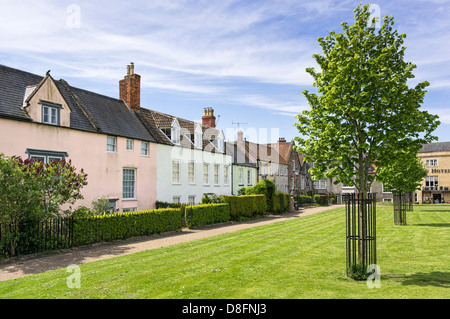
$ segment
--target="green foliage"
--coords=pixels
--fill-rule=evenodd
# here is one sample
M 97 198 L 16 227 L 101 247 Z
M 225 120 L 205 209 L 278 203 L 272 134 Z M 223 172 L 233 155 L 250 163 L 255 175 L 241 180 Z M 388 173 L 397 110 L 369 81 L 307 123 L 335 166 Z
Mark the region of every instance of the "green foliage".
M 311 196 L 307 195 L 301 195 L 297 196 L 294 196 L 294 200 L 296 201 L 298 205 L 302 205 L 313 204 L 313 198 Z
M 295 125 L 302 137 L 296 137 L 297 150 L 305 155 L 305 161 L 316 163 L 309 171 L 314 181 L 324 177 L 336 178 L 336 183 L 353 184 L 352 180 L 356 171 L 355 185 L 360 193 L 365 194 L 377 175 L 368 171 L 374 165 L 381 169 L 395 160 L 396 150 L 403 150 L 407 153 L 416 153 L 423 145 L 437 139 L 432 133 L 440 123 L 438 117 L 420 109 L 426 93 L 425 88 L 430 84 L 425 80 L 411 89 L 408 85 L 408 80 L 414 78 L 413 69 L 417 68 L 413 63 L 404 61 L 405 49 L 404 42 L 405 34 L 399 34 L 393 28 L 394 18 L 386 16 L 381 27 L 378 31 L 367 23 L 370 15 L 369 5 L 359 6 L 355 10 L 355 24 L 351 26 L 342 22 L 343 33 L 331 31 L 328 36 L 317 39 L 323 49 L 323 55 L 313 55 L 320 68 L 320 73 L 309 67 L 307 71 L 313 78 L 318 94 L 303 91 L 311 108 L 296 116 L 298 121 Z
M 273 181 L 269 179 L 265 179 L 256 184 L 255 186 L 246 188 L 245 191 L 245 195 L 250 195 L 261 194 L 265 195 L 266 199 L 267 210 L 270 212 L 274 212 L 274 204 L 273 199 L 276 192 L 276 187 Z
M 223 197 L 225 202 L 229 204 L 230 208 L 230 215 L 231 219 L 236 220 L 244 219 L 249 218 L 260 215 L 264 215 L 266 213 L 267 205 L 265 196 L 261 194 L 257 195 L 248 195 L 236 196 L 224 195 Z
M 204 194 L 201 201 L 202 204 L 219 203 L 224 203 L 223 198 L 220 196 L 215 195 L 217 194 L 212 194 L 211 197 L 207 194 Z
M 83 245 L 120 239 L 126 239 L 135 236 L 140 236 L 153 234 L 157 234 L 168 231 L 172 231 L 181 229 L 181 210 L 174 208 L 166 208 L 149 211 L 144 211 L 114 214 L 107 214 L 90 217 L 78 218 L 74 219 L 74 232 L 73 234 L 74 246 L 78 246 Z
M 102 196 L 101 198 L 96 201 L 92 201 L 92 210 L 94 214 L 94 215 L 105 214 L 116 213 L 112 211 L 111 210 L 109 199 L 106 197 Z
M 423 179 L 428 175 L 428 171 L 424 166 L 422 160 L 417 155 L 417 153 L 407 153 L 402 150 L 397 150 L 396 154 L 396 159 L 392 162 L 380 168 L 377 173 L 379 180 L 383 181 L 384 186 L 391 192 L 401 194 L 401 193 L 412 192 L 421 188 Z
M 327 205 L 328 203 L 328 197 L 327 195 L 323 195 L 317 194 L 315 195 L 314 196 L 314 202 L 319 205 Z
M 207 225 L 229 221 L 230 219 L 230 206 L 225 203 L 219 203 L 217 204 L 204 204 L 192 206 L 186 208 L 185 213 L 186 226 L 189 228 L 199 227 Z
M 288 212 L 289 208 L 290 195 L 289 194 L 278 191 L 277 191 L 273 197 L 273 201 L 272 208 L 273 206 L 272 213 L 277 214 Z
M 15 256 L 17 245 L 23 236 L 20 225 L 34 223 L 50 217 L 61 215 L 60 207 L 65 203 L 73 204 L 78 199 L 82 199 L 81 189 L 86 183 L 87 175 L 82 170 L 78 173 L 70 161 L 57 161 L 46 164 L 39 162 L 33 162 L 27 159 L 23 160 L 19 157 L 7 157 L 0 153 L 0 224 L 8 225 L 7 229 L 2 232 L 0 241 L 1 249 L 7 251 L 9 255 Z

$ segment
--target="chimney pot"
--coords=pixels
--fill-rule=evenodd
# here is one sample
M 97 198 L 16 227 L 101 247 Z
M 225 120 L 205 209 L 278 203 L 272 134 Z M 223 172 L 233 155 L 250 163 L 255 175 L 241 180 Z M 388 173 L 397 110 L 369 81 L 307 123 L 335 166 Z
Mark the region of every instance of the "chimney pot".
M 202 118 L 202 124 L 210 127 L 215 128 L 215 118 L 213 109 L 210 107 L 204 109 L 204 114 Z
M 119 81 L 119 87 L 120 99 L 124 101 L 131 110 L 139 112 L 140 110 L 140 75 L 134 73 L 134 64 L 132 61 L 131 64 L 127 66 L 127 74 L 123 79 Z

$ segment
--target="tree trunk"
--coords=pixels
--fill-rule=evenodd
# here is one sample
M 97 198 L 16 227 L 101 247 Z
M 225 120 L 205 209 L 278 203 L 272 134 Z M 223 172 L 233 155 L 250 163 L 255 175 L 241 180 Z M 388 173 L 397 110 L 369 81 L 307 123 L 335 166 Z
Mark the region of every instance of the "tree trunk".
M 366 199 L 367 197 L 367 182 L 365 176 L 364 166 L 362 157 L 360 156 L 359 166 L 358 171 L 359 169 L 359 188 L 358 201 L 359 211 L 358 209 L 359 215 L 358 217 L 359 221 L 359 232 L 358 237 L 359 235 L 358 256 L 358 261 L 360 265 L 364 265 L 365 257 L 365 246 L 367 215 Z

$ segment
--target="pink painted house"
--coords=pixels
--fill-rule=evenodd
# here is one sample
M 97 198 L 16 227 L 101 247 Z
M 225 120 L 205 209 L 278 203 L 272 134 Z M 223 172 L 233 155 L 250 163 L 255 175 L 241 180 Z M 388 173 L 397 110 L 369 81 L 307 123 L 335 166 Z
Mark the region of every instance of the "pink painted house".
M 45 77 L 0 65 L 0 152 L 8 156 L 14 155 L 46 162 L 56 159 L 71 159 L 73 165 L 79 169 L 83 168 L 88 175 L 88 185 L 81 190 L 85 200 L 77 201 L 76 206 L 84 205 L 91 208 L 91 203 L 101 197 L 107 197 L 115 211 L 154 209 L 156 198 L 157 159 L 156 152 L 156 141 L 153 135 L 143 124 L 137 115 L 140 107 L 139 103 L 140 77 L 131 69 L 119 84 L 120 100 L 70 86 L 65 80 L 54 80 L 48 72 Z

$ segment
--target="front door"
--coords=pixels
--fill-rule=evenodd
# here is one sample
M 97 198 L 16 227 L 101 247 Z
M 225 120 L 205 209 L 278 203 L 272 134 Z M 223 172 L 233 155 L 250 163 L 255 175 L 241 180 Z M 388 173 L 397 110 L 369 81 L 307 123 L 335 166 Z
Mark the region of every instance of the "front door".
M 433 194 L 433 203 L 441 203 L 441 194 Z

